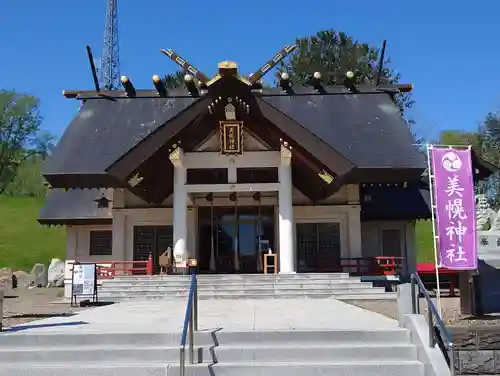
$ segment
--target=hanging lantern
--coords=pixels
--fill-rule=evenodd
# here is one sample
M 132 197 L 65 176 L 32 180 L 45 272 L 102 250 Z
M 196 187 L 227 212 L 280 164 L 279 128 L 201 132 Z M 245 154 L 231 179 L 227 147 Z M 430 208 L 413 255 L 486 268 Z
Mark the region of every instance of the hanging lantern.
M 95 199 L 94 202 L 96 202 L 99 209 L 104 209 L 109 208 L 109 203 L 112 201 L 107 198 L 108 197 L 103 196 L 102 197 Z

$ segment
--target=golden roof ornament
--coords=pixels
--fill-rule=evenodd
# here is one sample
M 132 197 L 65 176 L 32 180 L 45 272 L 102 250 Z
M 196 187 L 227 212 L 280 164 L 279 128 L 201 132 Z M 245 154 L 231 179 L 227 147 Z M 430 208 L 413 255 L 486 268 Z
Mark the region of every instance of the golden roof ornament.
M 219 74 L 224 75 L 237 75 L 238 71 L 238 67 L 236 62 L 230 61 L 223 61 L 219 63 L 218 64 L 218 70 Z

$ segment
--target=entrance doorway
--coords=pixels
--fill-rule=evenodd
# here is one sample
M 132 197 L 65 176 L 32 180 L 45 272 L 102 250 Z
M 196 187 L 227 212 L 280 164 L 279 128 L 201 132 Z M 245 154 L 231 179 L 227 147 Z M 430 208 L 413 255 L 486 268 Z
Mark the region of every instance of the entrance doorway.
M 297 250 L 297 262 L 298 272 L 341 272 L 341 252 L 340 229 L 340 224 L 335 222 L 330 223 L 296 223 Z
M 198 255 L 200 272 L 209 273 L 255 273 L 262 272 L 262 249 L 273 248 L 274 240 L 274 206 L 232 206 L 226 207 L 214 206 L 212 207 L 198 207 Z
M 137 261 L 146 261 L 151 253 L 154 266 L 153 267 L 155 274 L 159 272 L 158 260 L 160 255 L 166 251 L 168 247 L 173 247 L 173 226 L 134 226 L 133 245 L 133 259 Z M 143 273 L 139 271 L 139 272 L 133 274 L 138 274 Z

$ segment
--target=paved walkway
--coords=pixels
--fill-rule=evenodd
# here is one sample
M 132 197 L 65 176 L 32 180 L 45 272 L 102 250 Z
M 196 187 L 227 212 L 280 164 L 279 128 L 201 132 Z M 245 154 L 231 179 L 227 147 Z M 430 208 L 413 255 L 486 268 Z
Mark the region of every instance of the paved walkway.
M 199 330 L 222 328 L 229 331 L 305 329 L 311 330 L 354 329 L 390 329 L 398 327 L 397 322 L 382 315 L 333 299 L 266 299 L 262 300 L 199 300 Z M 48 318 L 31 323 L 16 333 L 63 333 L 130 332 L 179 332 L 182 327 L 186 303 L 180 300 L 126 302 L 87 310 L 73 316 Z

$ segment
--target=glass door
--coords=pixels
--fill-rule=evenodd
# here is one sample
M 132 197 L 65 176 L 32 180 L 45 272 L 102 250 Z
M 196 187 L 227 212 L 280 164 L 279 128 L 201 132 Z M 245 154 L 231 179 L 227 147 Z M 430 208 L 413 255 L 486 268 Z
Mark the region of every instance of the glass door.
M 274 207 L 238 207 L 199 207 L 198 212 L 199 223 L 198 228 L 199 250 L 198 255 L 200 271 L 205 272 L 230 273 L 251 273 L 262 272 L 259 268 L 259 257 L 262 257 L 259 248 L 259 241 L 266 240 L 272 245 L 274 240 Z

